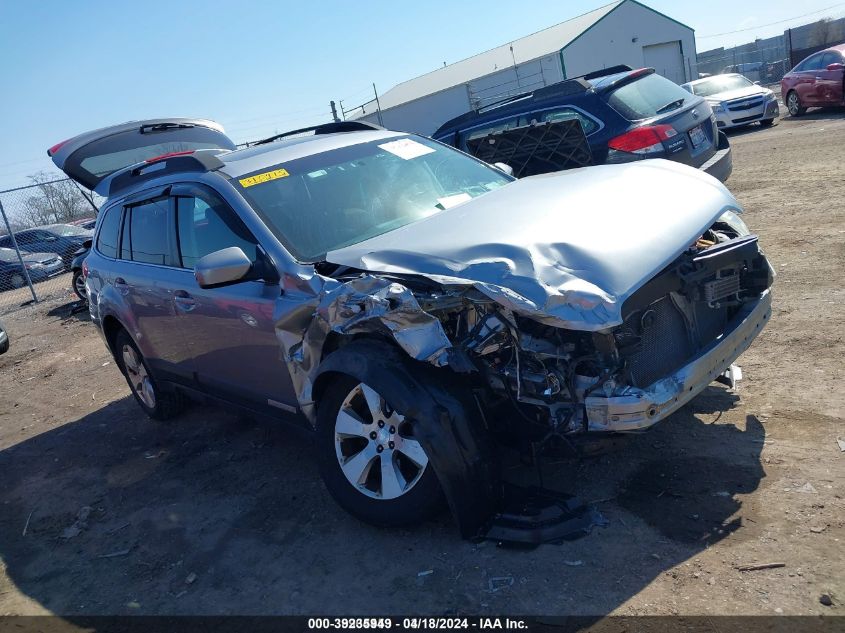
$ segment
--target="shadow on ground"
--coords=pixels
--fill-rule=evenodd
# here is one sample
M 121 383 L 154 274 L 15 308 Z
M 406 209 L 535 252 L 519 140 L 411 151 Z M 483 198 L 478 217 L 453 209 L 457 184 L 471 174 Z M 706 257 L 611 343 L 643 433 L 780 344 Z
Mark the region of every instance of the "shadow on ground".
M 736 396 L 719 387 L 710 387 L 691 404 L 647 434 L 630 437 L 621 449 L 597 458 L 568 461 L 547 467 L 553 485 L 599 503 L 610 524 L 579 540 L 525 552 L 460 541 L 448 515 L 413 530 L 382 530 L 363 525 L 341 511 L 326 494 L 310 455 L 309 441 L 272 422 L 245 420 L 207 407 L 196 407 L 171 426 L 149 423 L 129 397 L 0 452 L 3 485 L 0 494 L 0 554 L 15 588 L 50 611 L 65 615 L 84 614 L 427 613 L 431 614 L 482 613 L 603 614 L 619 606 L 662 573 L 722 539 L 747 538 L 755 528 L 745 524 L 742 496 L 755 490 L 764 476 L 759 460 L 765 431 L 754 416 L 746 418 L 743 430 L 729 423 L 704 423 L 701 418 L 731 408 Z

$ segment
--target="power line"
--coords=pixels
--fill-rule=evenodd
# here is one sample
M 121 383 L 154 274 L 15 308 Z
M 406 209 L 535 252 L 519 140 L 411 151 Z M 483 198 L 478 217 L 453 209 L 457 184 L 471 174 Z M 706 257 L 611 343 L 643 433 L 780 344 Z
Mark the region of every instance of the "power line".
M 845 3 L 839 3 L 834 5 L 808 13 L 790 18 L 769 23 L 732 31 L 709 35 L 696 35 L 696 39 L 703 39 L 716 37 L 738 33 L 750 31 L 803 18 L 845 5 Z

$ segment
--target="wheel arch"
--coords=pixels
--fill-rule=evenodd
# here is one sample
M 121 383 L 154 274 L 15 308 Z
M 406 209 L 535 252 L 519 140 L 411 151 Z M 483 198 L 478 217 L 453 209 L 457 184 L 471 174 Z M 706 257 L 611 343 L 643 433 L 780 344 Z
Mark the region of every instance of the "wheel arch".
M 475 537 L 496 508 L 501 496 L 498 461 L 492 440 L 482 422 L 470 394 L 443 381 L 443 374 L 429 364 L 413 360 L 395 344 L 379 338 L 367 337 L 347 341 L 325 357 L 317 373 L 312 393 L 315 403 L 320 406 L 319 397 L 337 375 L 347 375 L 367 384 L 378 384 L 396 409 L 414 420 L 416 435 L 428 455 L 463 538 Z

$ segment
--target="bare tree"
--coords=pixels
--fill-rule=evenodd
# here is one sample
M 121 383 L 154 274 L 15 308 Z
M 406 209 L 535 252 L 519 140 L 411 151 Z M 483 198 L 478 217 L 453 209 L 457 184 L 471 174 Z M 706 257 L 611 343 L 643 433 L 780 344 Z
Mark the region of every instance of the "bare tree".
M 31 194 L 25 199 L 25 208 L 19 215 L 20 220 L 30 226 L 58 223 L 64 223 L 77 219 L 91 216 L 93 211 L 86 199 L 72 181 L 68 180 L 55 181 L 51 175 L 43 172 L 28 176 L 33 181 L 34 185 L 30 190 Z

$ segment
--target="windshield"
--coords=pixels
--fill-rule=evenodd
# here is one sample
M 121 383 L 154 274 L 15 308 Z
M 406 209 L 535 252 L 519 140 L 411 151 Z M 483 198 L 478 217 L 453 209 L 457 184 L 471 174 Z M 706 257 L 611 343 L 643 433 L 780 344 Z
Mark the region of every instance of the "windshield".
M 697 95 L 705 97 L 728 91 L 744 88 L 754 85 L 750 80 L 741 75 L 728 75 L 726 76 L 716 77 L 710 78 L 702 82 L 691 85 L 692 92 Z
M 360 242 L 438 213 L 507 184 L 512 178 L 481 162 L 428 139 L 407 136 L 358 144 L 267 167 L 231 180 L 279 239 L 298 260 L 309 262 L 322 260 L 329 251 Z
M 58 224 L 45 227 L 49 232 L 59 236 L 88 236 L 92 234 L 90 230 L 83 227 L 64 224 Z
M 632 121 L 648 118 L 672 111 L 683 106 L 685 100 L 690 97 L 689 93 L 673 82 L 655 73 L 651 73 L 629 83 L 623 85 L 612 92 L 607 99 L 609 105 L 627 119 Z

